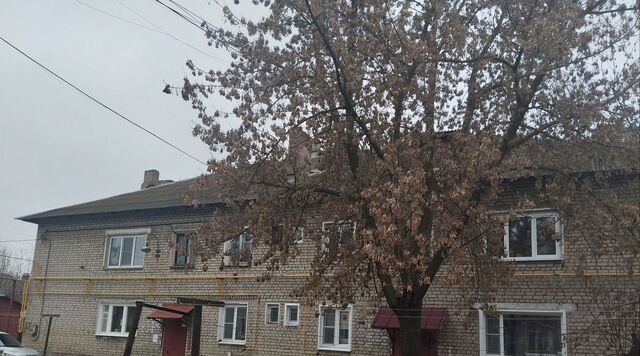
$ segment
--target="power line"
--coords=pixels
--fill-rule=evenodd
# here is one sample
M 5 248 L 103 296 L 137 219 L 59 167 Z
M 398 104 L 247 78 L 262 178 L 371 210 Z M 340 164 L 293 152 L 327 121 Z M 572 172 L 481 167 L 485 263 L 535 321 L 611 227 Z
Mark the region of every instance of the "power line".
M 127 9 L 134 14 L 159 30 L 165 33 L 167 32 L 162 28 L 145 17 L 133 9 L 122 2 L 118 0 L 115 1 L 119 3 L 119 4 Z
M 0 227 L 0 232 L 1 234 L 4 230 L 4 233 L 12 235 L 17 235 L 25 237 L 31 238 L 35 235 L 35 231 L 34 233 L 28 233 L 24 231 L 19 231 L 11 230 Z
M 210 23 L 203 18 L 198 15 L 194 12 L 181 5 L 175 1 L 173 0 L 168 0 L 175 5 L 181 10 L 188 15 L 195 21 L 199 21 L 202 23 L 208 24 L 208 25 L 212 26 Z
M 206 33 L 205 25 L 216 30 L 221 30 L 222 28 L 213 24 L 187 8 L 173 0 L 168 0 L 173 4 L 177 6 L 182 12 L 177 11 L 163 3 L 159 0 L 155 0 L 179 16 L 196 26 L 204 32 Z
M 37 239 L 25 239 L 21 240 L 0 240 L 0 243 L 7 243 L 20 242 L 24 242 L 37 241 Z
M 141 28 L 146 30 L 165 35 L 190 48 L 208 57 L 228 64 L 230 62 L 222 58 L 207 53 L 185 41 L 177 37 L 166 31 L 143 16 L 129 7 L 125 4 L 119 1 L 117 2 L 121 5 L 156 28 L 156 29 L 137 23 L 113 14 L 95 7 L 87 3 L 85 3 L 79 0 L 76 0 L 78 3 L 102 14 L 127 23 Z
M 15 257 L 10 255 L 0 254 L 0 257 L 8 258 L 13 259 L 25 261 L 32 262 L 34 261 L 32 259 L 28 259 L 19 257 Z
M 214 25 L 198 15 L 194 12 L 172 0 L 168 0 L 174 4 L 183 11 L 183 13 L 179 11 L 159 0 L 154 0 L 163 6 L 195 27 L 201 30 L 207 34 L 209 28 L 216 30 L 222 31 L 222 28 Z M 223 44 L 226 49 L 233 52 L 238 53 L 238 49 L 231 44 L 226 41 L 223 41 L 220 37 L 216 40 Z M 196 23 L 201 20 L 200 24 Z M 184 11 L 187 15 L 184 14 Z
M 149 134 L 188 157 L 204 165 L 208 164 L 197 158 L 163 138 L 132 120 L 129 119 L 122 114 L 103 103 L 89 94 L 65 79 L 42 64 L 15 46 L 0 35 L 0 40 L 1 40 L 18 52 L 60 80 L 104 108 L 110 111 L 119 117 Z
M 95 7 L 87 3 L 83 2 L 79 0 L 76 0 L 76 2 L 86 7 L 103 14 L 107 16 L 111 17 L 138 27 L 151 31 L 159 33 L 163 33 L 159 31 L 154 29 L 140 24 L 126 19 L 116 15 L 110 13 Z
M 176 10 L 159 0 L 154 0 L 172 12 L 185 20 L 195 27 L 204 32 L 206 32 L 206 30 L 196 23 L 191 19 L 188 18 L 183 14 Z

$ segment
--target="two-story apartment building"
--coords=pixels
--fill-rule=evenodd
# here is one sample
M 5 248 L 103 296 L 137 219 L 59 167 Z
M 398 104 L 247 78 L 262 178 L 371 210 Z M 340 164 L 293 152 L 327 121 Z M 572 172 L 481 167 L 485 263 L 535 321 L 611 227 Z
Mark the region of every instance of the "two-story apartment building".
M 39 225 L 31 280 L 27 288 L 28 307 L 24 320 L 24 342 L 31 347 L 43 349 L 47 323 L 44 314 L 57 314 L 49 339 L 49 351 L 62 355 L 118 355 L 123 351 L 137 301 L 163 306 L 183 313 L 144 309 L 133 350 L 134 355 L 189 355 L 192 306 L 175 304 L 178 297 L 223 301 L 224 307 L 203 306 L 201 338 L 201 355 L 324 355 L 349 353 L 355 355 L 390 355 L 393 349 L 393 333 L 399 321 L 379 297 L 364 297 L 345 307 L 332 305 L 330 301 L 294 299 L 290 292 L 302 285 L 315 251 L 316 242 L 330 223 L 309 217 L 296 236 L 297 257 L 266 281 L 257 281 L 265 267 L 252 265 L 251 256 L 259 256 L 263 251 L 252 247 L 249 233 L 239 236 L 221 246 L 218 258 L 225 269 L 205 268 L 192 251 L 189 233 L 211 218 L 213 210 L 220 207 L 220 198 L 203 199 L 198 207 L 186 206 L 182 197 L 194 181 L 161 182 L 156 171 L 147 171 L 142 190 L 19 218 Z M 487 313 L 478 305 L 458 296 L 455 287 L 436 282 L 429 290 L 422 315 L 424 355 L 510 355 L 527 356 L 574 355 L 607 355 L 617 353 L 593 327 L 599 323 L 601 305 L 594 304 L 588 279 L 596 279 L 593 283 L 638 283 L 637 269 L 623 274 L 603 261 L 604 270 L 584 265 L 591 262 L 575 258 L 581 250 L 588 248 L 571 221 L 551 210 L 541 207 L 506 223 L 504 239 L 506 258 L 514 270 L 509 285 L 496 293 L 492 312 Z M 620 200 L 639 200 L 637 183 L 629 183 L 626 175 L 617 182 Z M 562 238 L 551 240 L 540 239 L 542 226 L 551 226 Z M 240 263 L 230 263 L 229 254 L 238 256 Z M 346 225 L 345 234 L 353 227 Z M 532 184 L 524 179 L 521 184 Z

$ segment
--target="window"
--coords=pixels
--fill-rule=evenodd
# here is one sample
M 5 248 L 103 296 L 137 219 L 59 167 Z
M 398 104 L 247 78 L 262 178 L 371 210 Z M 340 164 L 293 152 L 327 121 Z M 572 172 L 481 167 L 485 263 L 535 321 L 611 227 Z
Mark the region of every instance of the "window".
M 480 340 L 481 356 L 562 356 L 567 354 L 563 342 L 566 327 L 564 311 L 547 312 L 535 311 L 503 311 L 495 316 L 491 316 L 480 311 Z
M 113 236 L 109 237 L 108 260 L 106 265 L 110 268 L 121 268 L 142 267 L 144 263 L 144 253 L 141 249 L 145 246 L 146 238 L 145 234 L 138 236 Z
M 246 343 L 247 315 L 247 304 L 240 304 L 226 303 L 225 307 L 221 308 L 219 323 L 219 342 L 221 343 L 245 345 Z
M 297 326 L 299 325 L 300 313 L 300 304 L 294 303 L 289 303 L 285 304 L 285 312 L 284 325 L 287 326 Z
M 340 242 L 345 242 L 351 240 L 355 237 L 355 224 L 351 222 L 347 221 L 338 224 L 337 226 L 338 238 Z
M 551 213 L 530 213 L 525 216 L 522 216 L 512 220 L 505 224 L 504 248 L 506 258 L 517 260 L 547 260 L 562 259 L 562 248 L 561 229 L 559 217 L 555 214 Z
M 322 350 L 351 352 L 352 322 L 352 306 L 342 309 L 331 307 L 321 307 L 320 312 L 318 341 L 318 349 Z
M 294 231 L 294 242 L 297 244 L 302 244 L 304 241 L 304 231 L 302 227 L 296 227 Z
M 132 326 L 136 308 L 135 305 L 125 304 L 108 304 L 102 303 L 99 307 L 97 330 L 96 335 L 105 336 L 128 337 L 128 332 Z
M 342 221 L 337 223 L 329 222 L 324 222 L 322 226 L 323 232 L 323 249 L 329 258 L 335 258 L 340 255 L 340 249 L 345 248 L 351 250 L 355 248 L 354 244 L 356 231 L 356 224 L 350 221 Z
M 269 324 L 278 324 L 279 322 L 280 310 L 280 304 L 267 303 L 266 306 L 266 323 Z
M 295 244 L 303 244 L 304 234 L 302 227 L 295 227 L 292 232 L 285 235 L 283 225 L 276 225 L 272 226 L 271 237 L 271 243 L 274 245 L 281 245 L 282 249 L 283 248 L 290 243 L 292 237 Z
M 187 234 L 176 234 L 176 241 L 174 261 L 174 267 L 184 267 L 193 266 L 192 245 L 192 241 Z
M 247 231 L 224 243 L 224 266 L 250 266 L 252 258 L 251 253 L 251 234 Z

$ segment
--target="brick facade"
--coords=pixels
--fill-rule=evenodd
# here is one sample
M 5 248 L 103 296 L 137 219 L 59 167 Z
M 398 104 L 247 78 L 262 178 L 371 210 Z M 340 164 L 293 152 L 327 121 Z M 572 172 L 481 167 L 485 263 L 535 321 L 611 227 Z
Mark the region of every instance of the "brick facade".
M 196 209 L 185 207 L 44 219 L 40 222 L 29 291 L 24 341 L 27 346 L 43 350 L 47 322 L 41 314 L 60 314 L 52 326 L 49 350 L 58 355 L 120 355 L 127 339 L 122 337 L 96 336 L 100 302 L 131 303 L 138 300 L 153 304 L 174 303 L 179 296 L 247 303 L 248 308 L 246 346 L 218 344 L 218 307 L 203 307 L 201 355 L 340 355 L 345 353 L 318 351 L 318 304 L 310 305 L 303 300 L 292 299 L 288 294 L 302 284 L 321 234 L 321 222 L 306 224 L 304 244 L 300 245 L 301 253 L 293 262 L 280 268 L 278 275 L 266 282 L 257 282 L 256 277 L 264 270 L 264 266 L 242 267 L 228 267 L 220 272 L 214 262 L 205 273 L 199 260 L 193 269 L 172 268 L 174 232 L 191 230 L 210 217 L 211 208 Z M 533 306 L 566 310 L 567 351 L 569 355 L 604 355 L 613 354 L 598 334 L 587 332 L 594 321 L 598 306 L 593 304 L 588 283 L 638 283 L 638 277 L 615 276 L 616 269 L 604 259 L 597 261 L 587 261 L 589 266 L 603 266 L 596 271 L 611 272 L 608 276 L 575 276 L 584 261 L 576 261 L 573 256 L 586 247 L 580 233 L 572 230 L 570 221 L 565 227 L 564 244 L 564 257 L 562 261 L 513 263 L 514 275 L 508 286 L 496 295 L 495 302 L 506 305 Z M 479 311 L 466 299 L 461 297 L 457 287 L 433 284 L 425 299 L 425 305 L 448 308 L 443 327 L 437 335 L 439 356 L 479 355 Z M 391 350 L 388 332 L 370 327 L 378 307 L 384 304 L 379 298 L 363 298 L 353 305 L 351 355 L 389 355 Z M 143 268 L 113 270 L 105 268 L 107 230 L 151 228 L 146 240 L 152 251 L 145 254 Z M 146 318 L 152 311 L 144 309 L 134 348 L 134 355 L 161 355 L 161 343 L 154 341 L 154 334 L 159 335 L 162 329 L 157 322 Z M 301 303 L 301 317 L 299 326 L 283 326 L 284 303 Z M 266 303 L 280 303 L 280 324 L 265 324 Z M 621 193 L 623 199 L 638 199 L 638 192 L 636 188 Z M 40 332 L 36 339 L 28 333 L 38 326 Z M 264 250 L 259 247 L 253 250 L 258 255 Z M 159 258 L 154 257 L 156 248 L 160 250 Z

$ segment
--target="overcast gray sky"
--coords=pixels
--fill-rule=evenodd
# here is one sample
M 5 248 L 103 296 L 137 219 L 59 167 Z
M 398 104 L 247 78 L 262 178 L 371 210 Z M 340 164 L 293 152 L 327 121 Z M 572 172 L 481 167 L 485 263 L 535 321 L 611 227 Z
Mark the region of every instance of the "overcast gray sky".
M 0 41 L 0 214 L 0 245 L 6 245 L 16 254 L 31 259 L 37 226 L 15 220 L 16 217 L 139 189 L 144 170 L 154 168 L 160 171 L 161 179 L 185 179 L 204 172 L 205 167 L 178 152 L 111 113 L 67 86 Z M 190 105 L 179 98 L 161 93 L 164 83 L 179 84 L 184 76 L 186 59 L 192 59 L 203 67 L 224 68 L 229 57 L 224 50 L 208 47 L 202 32 L 153 0 L 79 0 L 45 1 L 1 0 L 0 5 L 0 35 L 51 69 L 113 108 L 202 160 L 209 158 L 210 154 L 205 145 L 190 135 L 196 116 Z M 215 24 L 221 22 L 221 10 L 215 4 L 202 0 L 180 0 L 179 3 Z M 168 33 L 210 55 L 205 55 L 166 35 L 152 30 Z M 126 8 L 124 4 L 147 19 L 151 24 Z M 112 16 L 116 16 L 136 24 L 128 23 Z

